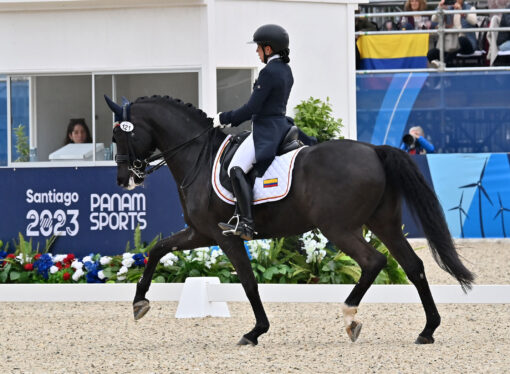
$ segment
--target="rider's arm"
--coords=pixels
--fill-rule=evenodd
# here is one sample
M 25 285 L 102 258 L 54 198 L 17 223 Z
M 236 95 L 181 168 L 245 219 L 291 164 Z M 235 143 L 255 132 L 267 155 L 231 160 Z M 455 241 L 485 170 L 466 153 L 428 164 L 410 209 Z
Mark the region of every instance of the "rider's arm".
M 251 119 L 252 115 L 257 114 L 260 112 L 265 102 L 271 91 L 274 80 L 271 78 L 271 74 L 267 69 L 263 69 L 260 73 L 255 85 L 251 96 L 248 102 L 238 109 L 231 111 L 221 113 L 220 120 L 222 124 L 232 124 L 232 126 L 236 126 L 247 120 Z

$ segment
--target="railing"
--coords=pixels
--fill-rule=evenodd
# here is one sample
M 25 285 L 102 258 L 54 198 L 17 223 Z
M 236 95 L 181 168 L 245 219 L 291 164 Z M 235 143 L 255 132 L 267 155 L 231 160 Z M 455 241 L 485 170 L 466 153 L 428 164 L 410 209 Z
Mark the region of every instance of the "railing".
M 376 31 L 359 31 L 355 32 L 355 36 L 372 35 L 387 35 L 410 34 L 437 34 L 439 37 L 438 49 L 440 50 L 440 61 L 442 62 L 438 68 L 408 69 L 389 69 L 367 70 L 358 70 L 357 74 L 380 73 L 392 73 L 407 72 L 411 71 L 415 72 L 438 71 L 474 71 L 497 70 L 510 70 L 510 66 L 493 66 L 446 68 L 444 62 L 444 38 L 445 34 L 452 33 L 489 32 L 510 31 L 510 27 L 483 27 L 463 28 L 459 29 L 455 28 L 446 28 L 444 24 L 444 16 L 458 14 L 474 13 L 478 15 L 483 14 L 497 14 L 510 13 L 510 9 L 476 9 L 472 11 L 468 10 L 445 10 L 441 8 L 431 11 L 417 11 L 373 13 L 356 14 L 355 18 L 395 17 L 421 15 L 426 16 L 437 15 L 439 21 L 438 28 L 434 29 L 400 30 L 394 30 L 388 31 L 384 30 Z

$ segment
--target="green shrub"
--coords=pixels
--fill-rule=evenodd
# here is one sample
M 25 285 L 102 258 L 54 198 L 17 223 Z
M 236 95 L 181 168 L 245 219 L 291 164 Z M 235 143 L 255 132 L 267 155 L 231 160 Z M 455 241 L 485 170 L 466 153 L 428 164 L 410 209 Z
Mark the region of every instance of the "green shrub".
M 295 115 L 294 120 L 296 125 L 307 135 L 315 137 L 320 142 L 341 138 L 340 135 L 341 128 L 343 127 L 341 119 L 334 119 L 332 115 L 332 108 L 328 97 L 324 103 L 322 100 L 311 97 L 307 100 L 301 101 L 302 102 L 295 107 Z

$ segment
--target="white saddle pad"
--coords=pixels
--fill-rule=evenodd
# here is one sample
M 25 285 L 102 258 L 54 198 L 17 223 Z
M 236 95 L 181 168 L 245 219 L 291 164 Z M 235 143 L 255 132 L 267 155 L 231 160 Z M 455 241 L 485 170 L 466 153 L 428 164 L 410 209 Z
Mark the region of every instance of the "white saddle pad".
M 277 156 L 266 171 L 263 177 L 255 179 L 253 205 L 280 200 L 284 198 L 289 192 L 292 180 L 292 172 L 296 155 L 305 147 L 304 146 L 280 156 Z M 230 134 L 221 145 L 215 158 L 212 175 L 212 181 L 213 189 L 220 199 L 229 204 L 235 205 L 235 197 L 231 192 L 224 188 L 219 179 L 220 171 L 220 158 L 226 147 L 230 141 L 232 136 Z

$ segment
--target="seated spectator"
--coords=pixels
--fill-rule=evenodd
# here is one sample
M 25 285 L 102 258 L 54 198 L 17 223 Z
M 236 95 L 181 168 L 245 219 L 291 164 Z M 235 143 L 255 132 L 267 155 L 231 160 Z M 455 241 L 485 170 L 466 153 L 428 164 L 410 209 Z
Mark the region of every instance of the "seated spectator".
M 445 60 L 446 66 L 451 66 L 454 58 L 459 53 L 468 55 L 473 53 L 477 47 L 476 32 L 466 32 L 468 33 L 452 34 L 445 34 Z M 445 5 L 445 0 L 441 0 L 438 7 L 447 10 L 465 10 L 470 12 L 468 13 L 449 15 L 447 15 L 445 22 L 446 28 L 452 28 L 461 29 L 473 28 L 477 26 L 477 17 L 475 12 L 476 8 L 467 3 L 462 0 L 458 0 L 452 5 Z M 437 68 L 441 65 L 439 59 L 440 53 L 438 48 L 432 48 L 427 55 L 428 60 L 432 66 Z M 446 40 L 450 38 L 458 38 L 458 43 L 453 43 L 451 43 L 458 46 L 448 48 Z M 432 22 L 438 22 L 437 15 L 432 15 Z M 452 41 L 456 42 L 457 40 Z
M 64 145 L 71 143 L 92 143 L 92 140 L 89 129 L 85 121 L 85 119 L 81 118 L 77 118 L 75 119 L 70 119 L 67 129 L 66 136 L 64 143 Z
M 415 15 L 413 16 L 405 16 L 401 18 L 400 25 L 400 29 L 404 30 L 423 29 L 431 29 L 431 22 L 428 16 Z M 408 12 L 413 11 L 423 11 L 427 10 L 427 5 L 426 0 L 407 0 L 404 6 L 404 11 Z
M 510 32 L 506 31 L 500 31 L 499 33 L 498 31 L 497 41 L 497 45 L 499 50 L 502 51 L 510 51 Z M 510 13 L 503 13 L 501 19 L 499 26 L 500 27 L 510 27 Z M 510 5 L 506 7 L 506 9 L 510 9 Z
M 435 149 L 433 145 L 424 138 L 424 131 L 420 126 L 410 127 L 409 134 L 404 135 L 400 149 L 405 151 L 410 154 L 418 154 L 433 153 Z
M 391 20 L 386 20 L 383 26 L 382 30 L 387 31 L 393 31 L 398 30 L 398 26 Z

